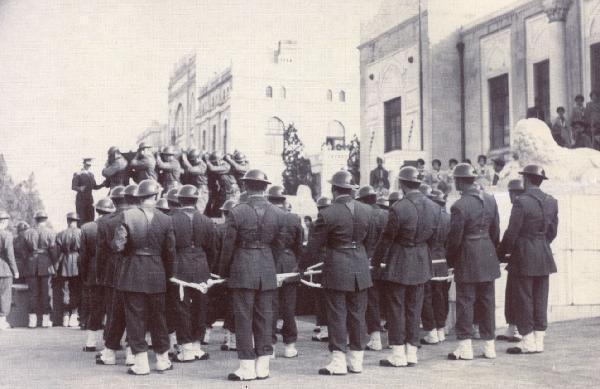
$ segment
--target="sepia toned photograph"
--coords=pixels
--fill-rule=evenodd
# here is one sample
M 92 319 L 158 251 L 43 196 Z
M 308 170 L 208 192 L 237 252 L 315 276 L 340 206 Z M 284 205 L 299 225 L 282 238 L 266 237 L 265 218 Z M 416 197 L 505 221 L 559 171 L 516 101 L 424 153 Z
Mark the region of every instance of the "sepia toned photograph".
M 162 0 L 0 0 L 0 388 L 346 388 L 600 388 L 600 15 L 600 0 Z

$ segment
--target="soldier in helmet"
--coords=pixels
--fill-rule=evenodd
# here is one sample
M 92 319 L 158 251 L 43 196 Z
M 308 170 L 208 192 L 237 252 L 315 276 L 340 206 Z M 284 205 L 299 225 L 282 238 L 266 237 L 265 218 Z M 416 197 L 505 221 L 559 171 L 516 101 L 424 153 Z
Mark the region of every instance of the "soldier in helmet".
M 373 268 L 382 268 L 381 263 L 386 265 L 381 271 L 381 280 L 387 281 L 386 294 L 388 314 L 389 343 L 392 349 L 391 355 L 379 361 L 381 366 L 398 367 L 418 364 L 417 349 L 419 342 L 419 325 L 424 293 L 424 285 L 431 277 L 430 244 L 438 223 L 435 205 L 420 192 L 421 180 L 419 171 L 411 166 L 404 166 L 399 173 L 399 184 L 405 196 L 390 207 L 387 223 L 373 255 Z
M 70 212 L 66 215 L 67 223 L 67 228 L 56 235 L 56 244 L 58 256 L 57 271 L 57 276 L 53 280 L 53 299 L 55 306 L 55 311 L 58 305 L 60 311 L 61 304 L 64 300 L 64 306 L 62 306 L 63 320 L 63 327 L 80 327 L 78 311 L 80 306 L 82 294 L 82 287 L 81 280 L 79 276 L 79 265 L 80 259 L 79 255 L 81 240 L 81 231 L 77 226 L 80 217 L 74 212 Z M 68 300 L 67 302 L 64 295 L 65 287 L 68 287 Z
M 478 307 L 480 316 L 478 320 L 480 336 L 484 341 L 484 357 L 491 359 L 496 357 L 494 341 L 495 319 L 495 299 L 494 280 L 500 277 L 499 265 L 495 247 L 499 242 L 499 221 L 498 208 L 494 197 L 477 188 L 475 181 L 477 174 L 472 166 L 466 162 L 456 166 L 453 172 L 456 188 L 462 195 L 451 207 L 451 224 L 447 239 L 446 248 L 448 265 L 454 268 L 454 279 L 456 283 L 456 302 L 457 320 L 456 329 L 459 347 L 447 357 L 452 360 L 464 359 L 469 360 L 473 358 L 473 352 L 471 340 L 473 336 L 474 308 Z
M 237 184 L 233 169 L 231 164 L 223 160 L 221 153 L 215 150 L 206 161 L 209 172 L 215 177 L 218 184 L 218 197 L 213 202 L 214 215 L 218 215 L 218 210 L 226 200 L 233 199 L 237 199 L 239 196 L 240 190 Z
M 272 340 L 272 307 L 274 293 L 277 287 L 276 270 L 276 256 L 281 233 L 284 227 L 284 212 L 267 201 L 263 194 L 270 183 L 261 170 L 248 170 L 243 179 L 248 195 L 247 202 L 232 208 L 227 218 L 219 264 L 219 274 L 224 277 L 228 277 L 228 286 L 231 292 L 235 316 L 235 325 L 238 357 L 240 361 L 240 368 L 229 375 L 227 379 L 236 381 L 268 378 L 270 357 L 273 353 Z
M 368 350 L 382 351 L 381 332 L 383 329 L 381 325 L 380 294 L 381 295 L 385 286 L 380 281 L 380 269 L 373 269 L 372 276 L 374 286 L 368 289 L 368 303 L 366 313 L 366 319 L 367 329 L 370 339 L 366 346 Z M 358 191 L 357 200 L 360 202 L 370 206 L 372 209 L 372 216 L 375 221 L 375 239 L 378 240 L 382 233 L 387 223 L 388 215 L 388 211 L 380 208 L 377 204 L 377 193 L 373 187 L 369 186 L 364 186 Z M 369 258 L 372 258 L 373 252 L 375 245 L 367 249 Z
M 402 199 L 403 196 L 402 195 L 399 191 L 394 191 L 393 193 L 392 191 L 388 197 L 388 203 L 390 208 L 398 201 Z
M 6 211 L 0 209 L 0 330 L 4 330 L 10 328 L 6 318 L 10 311 L 12 299 L 12 284 L 13 278 L 18 279 L 19 273 L 15 259 L 13 244 L 13 236 L 7 229 L 10 216 Z
M 109 148 L 107 161 L 103 170 L 102 169 L 102 174 L 105 178 L 105 185 L 111 189 L 117 186 L 126 186 L 129 182 L 129 176 L 128 163 L 117 147 L 113 146 Z
M 103 328 L 103 321 L 105 313 L 104 294 L 104 289 L 102 285 L 97 261 L 96 250 L 98 224 L 106 215 L 110 215 L 116 211 L 114 204 L 110 198 L 103 198 L 97 202 L 95 208 L 98 215 L 98 220 L 86 223 L 81 227 L 80 264 L 79 270 L 82 282 L 87 289 L 88 305 L 89 314 L 86 322 L 81 324 L 86 327 L 87 337 L 83 351 L 90 352 L 96 351 L 97 336 L 97 332 Z
M 72 183 L 72 190 L 77 192 L 75 204 L 76 206 L 76 211 L 80 218 L 79 226 L 94 219 L 94 214 L 92 190 L 96 190 L 105 186 L 102 184 L 98 185 L 92 172 L 90 171 L 92 158 L 83 158 L 83 166 L 81 170 L 73 174 Z
M 124 256 L 117 282 L 117 289 L 123 293 L 128 341 L 134 355 L 135 363 L 127 372 L 131 375 L 145 375 L 150 373 L 145 337 L 146 329 L 150 330 L 153 348 L 157 358 L 156 371 L 165 371 L 173 368 L 168 356 L 169 346 L 169 338 L 165 315 L 165 301 L 166 283 L 173 273 L 173 263 L 175 255 L 175 240 L 171 218 L 155 210 L 154 206 L 159 190 L 158 183 L 152 180 L 144 180 L 139 185 L 136 195 L 140 202 L 138 207 L 125 210 L 120 216 L 120 222 L 115 232 L 112 242 L 113 247 Z
M 36 327 L 38 322 L 37 313 L 43 312 L 42 327 L 52 327 L 50 316 L 51 311 L 49 289 L 49 278 L 56 274 L 54 264 L 56 256 L 55 249 L 55 234 L 47 222 L 48 217 L 45 211 L 37 211 L 34 215 L 36 225 L 28 230 L 25 235 L 26 247 L 30 255 L 27 268 L 27 281 L 29 293 L 29 322 L 28 326 L 32 328 Z
M 303 231 L 300 217 L 296 214 L 289 212 L 286 208 L 286 198 L 283 187 L 276 185 L 269 188 L 267 195 L 268 201 L 285 212 L 284 223 L 285 233 L 281 235 L 282 238 L 278 247 L 275 256 L 277 260 L 276 267 L 277 273 L 288 273 L 296 271 L 298 267 L 298 260 L 301 258 L 303 238 Z M 297 357 L 298 352 L 295 346 L 297 339 L 298 332 L 295 317 L 297 290 L 297 283 L 283 283 L 276 291 L 273 301 L 273 345 L 275 345 L 277 340 L 276 329 L 279 316 L 283 319 L 283 325 L 281 332 L 285 346 L 284 353 L 284 357 L 289 358 Z
M 375 239 L 374 231 L 375 227 L 371 207 L 353 200 L 351 193 L 356 187 L 352 182 L 352 175 L 346 171 L 336 172 L 330 181 L 334 198 L 332 205 L 320 212 L 309 240 L 301 269 L 305 269 L 319 259 L 323 247 L 327 247 L 327 255 L 324 259 L 322 285 L 325 290 L 327 319 L 329 331 L 329 349 L 331 353 L 331 362 L 318 372 L 323 375 L 342 375 L 348 372 L 358 373 L 362 372 L 363 357 L 366 344 L 365 334 L 367 330 L 365 317 L 368 299 L 368 288 L 373 286 L 369 265 L 368 250 Z M 347 346 L 348 334 L 350 342 L 349 351 Z
M 539 353 L 544 351 L 544 338 L 547 325 L 547 312 L 549 281 L 549 275 L 557 271 L 550 245 L 557 235 L 558 223 L 558 205 L 556 199 L 542 191 L 540 187 L 543 181 L 547 179 L 544 169 L 537 165 L 528 165 L 520 173 L 523 177 L 525 193 L 516 198 L 512 209 L 508 227 L 505 233 L 499 250 L 502 258 L 510 254 L 509 264 L 510 272 L 514 272 L 516 279 L 517 312 L 516 319 L 518 330 L 523 339 L 514 348 L 510 348 L 506 351 L 511 354 L 530 353 Z
M 170 213 L 170 209 L 169 207 L 167 198 L 160 198 L 156 203 L 155 207 L 167 215 L 171 214 Z
M 15 258 L 18 270 L 20 277 L 15 279 L 15 283 L 19 283 L 26 284 L 26 280 L 28 276 L 28 264 L 29 254 L 26 243 L 25 236 L 30 227 L 28 223 L 24 221 L 19 221 L 16 226 L 17 234 L 13 241 L 13 246 Z
M 507 277 L 505 291 L 505 319 L 508 325 L 507 331 L 503 334 L 496 336 L 496 340 L 515 342 L 519 342 L 522 338 L 517 329 L 517 321 L 516 317 L 517 313 L 517 298 L 518 298 L 516 286 L 518 279 L 514 271 L 511 271 L 511 266 L 507 264 L 506 268 L 507 272 Z M 509 181 L 508 188 L 510 200 L 514 207 L 515 202 L 518 197 L 523 194 L 525 190 L 521 179 L 514 179 Z M 499 258 L 501 262 L 508 262 L 508 256 L 504 256 L 499 252 Z
M 208 187 L 207 165 L 203 160 L 200 152 L 196 149 L 192 149 L 187 154 L 183 153 L 181 158 L 184 169 L 184 174 L 182 179 L 182 183 L 192 185 L 198 188 L 199 193 L 198 202 L 196 206 L 200 212 L 204 212 L 208 203 L 209 194 Z
M 181 208 L 175 210 L 170 214 L 173 224 L 176 248 L 176 255 L 173 267 L 173 277 L 183 281 L 197 283 L 206 282 L 210 277 L 210 270 L 216 258 L 215 229 L 211 220 L 195 208 L 200 194 L 197 188 L 193 185 L 185 185 L 180 188 L 178 195 Z M 207 311 L 207 296 L 196 289 L 185 288 L 183 298 L 176 299 L 178 314 L 176 328 L 178 343 L 182 346 L 180 352 L 174 357 L 173 361 L 180 362 L 189 362 L 197 359 L 202 360 L 208 359 L 208 354 L 201 349 L 201 342 L 206 331 Z
M 172 189 L 178 189 L 180 185 L 180 179 L 183 171 L 179 162 L 176 157 L 177 149 L 173 146 L 167 146 L 162 151 L 162 153 L 156 153 L 155 156 L 157 166 L 159 170 L 158 181 L 163 189 L 163 193 L 166 193 Z M 165 159 L 163 162 L 163 156 Z
M 129 164 L 133 180 L 137 184 L 146 179 L 150 179 L 157 180 L 156 161 L 151 150 L 152 146 L 144 142 L 143 142 L 138 145 L 138 150 L 136 154 Z
M 249 163 L 245 155 L 236 149 L 232 156 L 227 155 L 223 158 L 231 166 L 232 172 L 236 180 L 239 190 L 243 190 L 243 183 L 242 179 L 245 174 L 249 169 Z
M 311 337 L 313 341 L 325 342 L 329 341 L 326 312 L 325 294 L 322 288 L 316 288 L 314 291 L 314 295 L 316 318 L 316 329 L 313 331 L 317 333 Z M 331 205 L 331 199 L 327 197 L 321 197 L 317 199 L 316 205 L 319 212 L 327 208 Z M 324 261 L 327 254 L 326 247 L 323 247 L 319 256 L 319 261 Z M 314 230 L 314 222 L 308 232 L 308 237 L 310 237 Z M 320 278 L 317 277 L 316 282 L 320 282 Z
M 449 309 L 448 304 L 448 297 L 449 289 L 451 284 L 449 280 L 430 280 L 425 284 L 423 306 L 421 316 L 422 325 L 427 334 L 421 341 L 421 344 L 427 344 L 431 345 L 445 341 L 445 325 Z M 438 218 L 439 222 L 436 229 L 430 249 L 432 264 L 432 276 L 436 278 L 448 277 L 448 268 L 446 260 L 446 253 L 445 246 L 450 227 L 450 216 L 447 212 L 445 206 L 446 202 L 444 194 L 441 190 L 431 190 L 429 197 L 437 206 L 439 214 Z

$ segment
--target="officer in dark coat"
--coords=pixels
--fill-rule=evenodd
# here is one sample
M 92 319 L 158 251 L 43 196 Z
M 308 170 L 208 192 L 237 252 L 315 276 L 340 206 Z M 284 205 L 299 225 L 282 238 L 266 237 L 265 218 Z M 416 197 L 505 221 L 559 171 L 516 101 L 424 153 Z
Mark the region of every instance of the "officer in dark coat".
M 301 257 L 303 240 L 303 231 L 300 218 L 297 214 L 286 211 L 286 200 L 283 187 L 275 185 L 269 188 L 267 197 L 269 202 L 285 212 L 284 222 L 285 224 L 285 233 L 282 234 L 281 245 L 275 255 L 277 260 L 276 267 L 277 273 L 288 273 L 297 271 L 298 267 L 298 261 Z M 285 346 L 284 357 L 289 358 L 297 357 L 298 352 L 295 346 L 297 339 L 298 332 L 295 317 L 297 290 L 297 282 L 284 282 L 277 290 L 273 300 L 273 346 L 277 340 L 276 333 L 277 321 L 280 316 L 283 320 L 283 324 L 281 332 Z
M 82 282 L 87 291 L 85 295 L 89 298 L 87 304 L 89 313 L 87 318 L 87 322 L 81 324 L 86 327 L 87 339 L 83 351 L 90 352 L 96 351 L 96 333 L 103 328 L 103 321 L 105 313 L 104 294 L 104 288 L 101 284 L 99 269 L 97 262 L 96 251 L 98 224 L 105 216 L 113 213 L 117 210 L 110 198 L 103 198 L 96 203 L 96 211 L 99 217 L 97 221 L 88 222 L 81 227 L 80 260 L 80 264 L 79 271 Z
M 25 275 L 29 290 L 29 327 L 33 328 L 37 326 L 37 315 L 40 311 L 43 315 L 42 326 L 46 328 L 52 326 L 50 315 L 51 311 L 49 289 L 49 278 L 56 274 L 55 264 L 56 260 L 55 239 L 55 233 L 47 223 L 48 216 L 45 211 L 37 211 L 34 216 L 36 222 L 36 226 L 27 230 L 25 237 L 27 248 L 30 255 Z
M 326 305 L 325 298 L 325 291 L 321 288 L 313 288 L 313 294 L 315 303 L 316 319 L 316 326 L 315 330 L 316 334 L 312 336 L 312 341 L 329 342 L 329 337 L 327 323 Z M 331 199 L 324 196 L 317 199 L 316 205 L 319 212 L 325 209 L 331 205 Z M 323 262 L 328 252 L 325 245 L 321 250 L 318 260 Z M 310 237 L 314 231 L 314 222 L 308 232 L 308 237 Z M 314 276 L 315 282 L 320 282 L 321 278 L 317 276 Z
M 231 380 L 242 380 L 263 379 L 269 377 L 269 362 L 272 351 L 272 301 L 277 286 L 276 273 L 276 258 L 280 237 L 284 227 L 284 212 L 266 201 L 264 194 L 269 182 L 265 174 L 259 170 L 249 170 L 243 178 L 248 194 L 247 202 L 234 207 L 228 215 L 219 264 L 219 274 L 223 277 L 228 277 L 228 286 L 232 293 L 238 355 L 241 367 L 227 377 Z
M 558 223 L 558 205 L 556 199 L 540 190 L 539 186 L 547 178 L 545 172 L 539 165 L 528 165 L 519 173 L 523 175 L 525 192 L 515 200 L 511 214 L 508 227 L 504 235 L 500 250 L 502 256 L 510 254 L 509 264 L 511 272 L 515 272 L 517 279 L 517 304 L 518 308 L 516 320 L 519 332 L 523 337 L 522 341 L 514 348 L 509 348 L 507 352 L 513 354 L 540 352 L 544 352 L 544 338 L 547 325 L 547 313 L 549 282 L 549 275 L 557 271 L 550 245 L 557 235 Z
M 500 277 L 499 264 L 495 248 L 499 242 L 499 218 L 497 205 L 494 197 L 479 189 L 475 183 L 476 173 L 473 167 L 467 163 L 461 163 L 455 167 L 454 174 L 456 188 L 463 195 L 451 207 L 451 224 L 446 246 L 448 265 L 454 268 L 454 279 L 456 283 L 456 304 L 457 318 L 456 331 L 460 346 L 447 357 L 452 360 L 473 358 L 471 339 L 473 335 L 473 321 L 475 304 L 480 307 L 479 329 L 481 337 L 484 341 L 484 357 L 495 358 L 494 332 L 495 328 L 495 297 L 494 280 Z
M 367 249 L 372 246 L 375 239 L 375 223 L 372 217 L 372 208 L 364 204 L 354 201 L 351 194 L 356 187 L 352 182 L 352 175 L 346 171 L 339 171 L 332 176 L 331 182 L 334 201 L 330 206 L 320 211 L 314 226 L 313 232 L 309 238 L 304 260 L 300 268 L 304 269 L 321 259 L 322 248 L 327 246 L 327 254 L 324 260 L 322 279 L 322 285 L 325 291 L 326 301 L 327 322 L 329 330 L 329 349 L 332 354 L 331 362 L 325 367 L 319 370 L 319 374 L 328 375 L 344 375 L 349 370 L 356 373 L 361 373 L 367 332 L 365 317 L 368 299 L 368 288 L 373 286 Z M 348 353 L 348 365 L 346 359 L 348 335 L 350 342 L 350 349 Z
M 92 158 L 83 158 L 83 167 L 80 171 L 73 174 L 72 183 L 72 190 L 77 193 L 75 203 L 76 207 L 76 211 L 80 218 L 78 225 L 79 227 L 86 223 L 94 220 L 94 211 L 92 191 L 102 188 L 103 184 L 98 185 L 93 174 L 90 170 Z
M 134 375 L 144 375 L 149 373 L 147 350 L 148 346 L 145 340 L 146 329 L 150 330 L 153 348 L 157 358 L 156 370 L 163 371 L 173 369 L 168 355 L 169 340 L 165 314 L 165 301 L 166 283 L 173 273 L 173 263 L 175 255 L 175 241 L 171 219 L 154 208 L 155 200 L 159 192 L 158 182 L 151 180 L 145 180 L 140 183 L 136 195 L 141 201 L 139 207 L 126 210 L 120 215 L 120 223 L 113 238 L 112 245 L 116 252 L 122 252 L 124 256 L 119 273 L 117 289 L 124 292 L 125 312 L 128 341 L 135 358 L 135 363 L 127 372 Z
M 451 284 L 450 280 L 434 280 L 432 279 L 425 284 L 423 307 L 421 315 L 423 329 L 429 333 L 421 340 L 421 344 L 435 344 L 445 341 L 445 325 L 449 309 L 448 304 L 448 297 L 449 289 Z M 429 197 L 433 202 L 437 204 L 439 211 L 439 220 L 430 249 L 432 261 L 433 278 L 441 278 L 448 277 L 448 270 L 445 245 L 450 228 L 450 217 L 445 208 L 446 200 L 443 192 L 437 189 L 431 191 Z
M 381 335 L 382 328 L 381 323 L 380 296 L 384 289 L 384 285 L 381 281 L 380 273 L 379 269 L 373 269 L 372 276 L 374 286 L 368 289 L 368 303 L 366 313 L 366 317 L 367 331 L 370 336 L 370 339 L 366 346 L 367 349 L 377 351 L 382 350 Z M 357 200 L 362 203 L 368 205 L 372 208 L 372 216 L 375 220 L 375 243 L 382 234 L 388 219 L 388 211 L 381 208 L 377 205 L 377 193 L 372 186 L 365 186 L 359 189 L 357 196 Z M 368 249 L 369 258 L 372 258 L 375 247 L 374 245 Z
M 133 181 L 137 184 L 146 179 L 150 179 L 157 180 L 156 160 L 152 154 L 151 150 L 151 146 L 144 142 L 143 142 L 138 145 L 138 150 L 136 154 L 129 163 L 130 168 Z
M 105 178 L 105 185 L 111 189 L 117 186 L 127 186 L 129 183 L 129 175 L 128 162 L 120 152 L 118 148 L 113 146 L 108 149 L 108 158 L 105 167 L 102 171 L 102 174 Z
M 518 294 L 517 285 L 518 279 L 514 271 L 511 271 L 511 266 L 507 264 L 506 268 L 507 276 L 505 291 L 505 307 L 504 311 L 505 315 L 505 319 L 508 325 L 506 332 L 497 336 L 495 340 L 500 340 L 512 342 L 519 342 L 522 338 L 517 329 L 517 315 L 518 309 L 517 304 Z M 517 198 L 524 193 L 524 187 L 521 179 L 514 179 L 509 181 L 508 188 L 511 204 L 514 204 Z M 508 256 L 499 253 L 499 259 L 503 262 L 508 262 Z
M 419 341 L 419 324 L 423 300 L 424 284 L 431 278 L 432 268 L 429 247 L 438 222 L 438 214 L 434 204 L 419 191 L 421 183 L 418 170 L 411 166 L 404 166 L 399 173 L 399 181 L 404 197 L 390 207 L 387 223 L 373 256 L 373 266 L 377 269 L 385 265 L 381 271 L 381 279 L 387 282 L 386 291 L 388 315 L 389 344 L 392 348 L 392 354 L 386 359 L 380 361 L 381 366 L 398 367 L 417 364 L 417 349 Z
M 184 185 L 179 189 L 178 196 L 181 208 L 175 210 L 170 214 L 173 224 L 176 247 L 176 256 L 173 268 L 173 277 L 186 282 L 199 283 L 206 282 L 210 277 L 210 270 L 216 258 L 215 231 L 213 222 L 195 208 L 200 194 L 197 187 L 193 185 Z M 201 342 L 206 331 L 207 309 L 207 296 L 196 289 L 184 288 L 183 299 L 177 299 L 177 341 L 182 347 L 181 351 L 175 356 L 174 361 L 185 362 L 208 359 L 209 355 L 201 349 Z

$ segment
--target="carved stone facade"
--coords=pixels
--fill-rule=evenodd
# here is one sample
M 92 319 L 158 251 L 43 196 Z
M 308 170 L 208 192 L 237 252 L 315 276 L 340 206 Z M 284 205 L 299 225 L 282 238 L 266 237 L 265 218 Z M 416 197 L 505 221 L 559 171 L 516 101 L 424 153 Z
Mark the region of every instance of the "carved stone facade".
M 190 55 L 181 59 L 176 65 L 169 81 L 168 98 L 168 125 L 167 144 L 177 145 L 184 148 L 188 148 L 194 143 L 193 122 L 196 110 L 196 55 Z

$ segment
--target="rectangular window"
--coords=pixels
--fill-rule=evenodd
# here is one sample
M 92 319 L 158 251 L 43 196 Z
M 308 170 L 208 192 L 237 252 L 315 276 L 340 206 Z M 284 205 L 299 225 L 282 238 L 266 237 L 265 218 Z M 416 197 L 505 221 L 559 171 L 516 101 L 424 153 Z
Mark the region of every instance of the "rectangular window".
M 550 101 L 550 90 L 549 67 L 549 59 L 533 64 L 533 66 L 535 106 L 542 109 L 545 121 L 549 121 L 557 106 L 551 112 Z
M 384 125 L 385 147 L 385 153 L 394 150 L 400 150 L 401 148 L 402 125 L 401 118 L 401 98 L 400 97 L 384 102 Z
M 591 68 L 591 90 L 600 91 L 600 43 L 596 43 L 590 46 Z
M 490 97 L 489 101 L 490 105 L 490 141 L 491 149 L 496 149 L 509 146 L 510 142 L 509 104 L 509 91 L 508 74 L 504 74 L 488 80 L 488 85 Z

